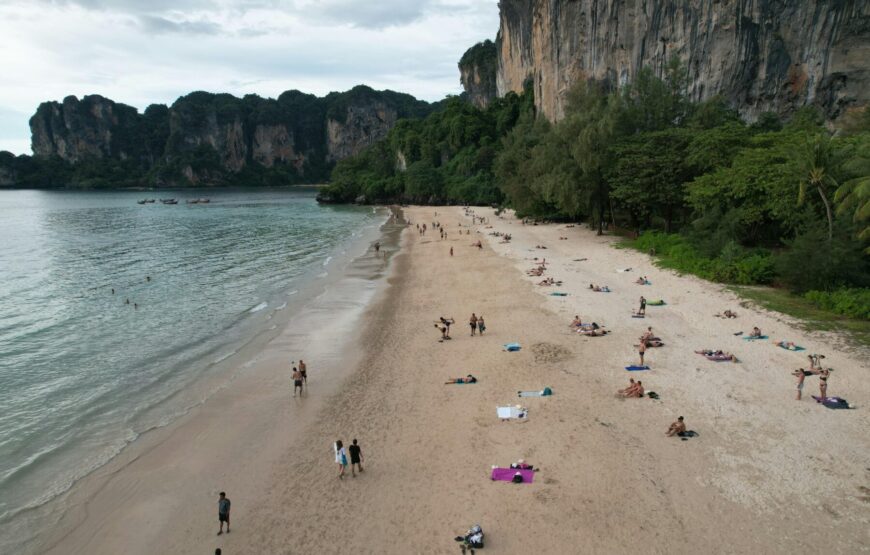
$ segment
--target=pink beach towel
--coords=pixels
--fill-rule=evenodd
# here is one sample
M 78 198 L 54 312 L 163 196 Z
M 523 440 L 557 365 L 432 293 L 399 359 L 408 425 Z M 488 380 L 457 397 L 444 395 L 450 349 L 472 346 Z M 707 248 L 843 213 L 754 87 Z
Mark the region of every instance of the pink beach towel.
M 523 483 L 532 483 L 534 476 L 534 470 L 521 469 L 503 468 L 496 467 L 492 469 L 491 479 L 494 480 L 511 482 L 514 476 L 519 471 L 523 477 Z

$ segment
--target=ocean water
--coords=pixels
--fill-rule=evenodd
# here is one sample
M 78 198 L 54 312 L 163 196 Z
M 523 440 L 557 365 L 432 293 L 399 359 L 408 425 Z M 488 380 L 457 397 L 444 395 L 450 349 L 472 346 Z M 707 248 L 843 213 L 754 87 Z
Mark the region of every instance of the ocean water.
M 66 491 L 77 480 L 102 465 L 146 431 L 167 424 L 190 408 L 191 399 L 181 394 L 265 330 L 274 314 L 293 306 L 295 293 L 330 270 L 330 262 L 384 222 L 385 215 L 369 208 L 318 206 L 312 190 L 160 192 L 160 197 L 179 197 L 179 205 L 137 204 L 137 200 L 155 193 L 107 192 L 0 191 L 0 530 L 9 530 L 15 519 Z M 210 204 L 186 205 L 183 199 L 207 193 Z

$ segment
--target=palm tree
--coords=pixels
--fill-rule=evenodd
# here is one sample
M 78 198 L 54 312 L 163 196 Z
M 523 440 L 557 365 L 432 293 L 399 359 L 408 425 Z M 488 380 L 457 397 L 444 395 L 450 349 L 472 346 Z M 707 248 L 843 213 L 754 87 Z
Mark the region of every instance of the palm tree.
M 828 222 L 828 240 L 831 241 L 833 236 L 833 217 L 831 205 L 828 197 L 831 189 L 838 187 L 837 181 L 832 174 L 837 166 L 836 155 L 830 136 L 823 134 L 818 134 L 812 137 L 808 137 L 804 151 L 799 161 L 801 178 L 799 182 L 798 205 L 802 204 L 805 200 L 808 188 L 813 188 L 817 191 L 824 205 Z
M 870 240 L 870 140 L 864 140 L 856 145 L 847 155 L 847 160 L 844 165 L 844 169 L 852 178 L 844 182 L 837 190 L 834 196 L 834 200 L 837 204 L 837 214 L 852 214 L 853 221 L 859 224 L 858 238 L 865 241 Z M 870 246 L 866 251 L 870 254 Z

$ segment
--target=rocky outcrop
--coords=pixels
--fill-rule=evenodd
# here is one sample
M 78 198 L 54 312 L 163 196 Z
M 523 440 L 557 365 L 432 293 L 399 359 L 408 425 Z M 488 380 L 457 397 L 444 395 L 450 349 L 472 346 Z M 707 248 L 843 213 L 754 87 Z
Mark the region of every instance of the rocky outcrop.
M 80 100 L 74 96 L 67 96 L 62 103 L 48 102 L 41 104 L 30 122 L 32 134 L 32 151 L 38 156 L 56 155 L 70 162 L 75 163 L 87 158 L 99 158 L 110 157 L 122 159 L 143 154 L 142 145 L 126 140 L 132 129 L 136 127 L 139 117 L 135 108 L 117 103 L 98 95 L 89 95 Z
M 35 160 L 44 165 L 62 163 L 73 169 L 85 161 L 89 161 L 88 179 L 91 184 L 104 166 L 106 176 L 117 175 L 118 163 L 134 185 L 168 185 L 271 184 L 325 181 L 334 162 L 358 153 L 364 148 L 384 138 L 400 117 L 428 115 L 435 107 L 408 95 L 360 86 L 343 93 L 332 93 L 322 98 L 294 91 L 285 92 L 276 99 L 265 99 L 254 95 L 238 98 L 231 95 L 195 92 L 179 98 L 171 107 L 152 105 L 141 115 L 133 108 L 96 95 L 83 98 L 67 97 L 62 103 L 48 102 L 41 104 L 30 122 Z M 73 185 L 78 174 L 72 170 Z
M 348 106 L 341 121 L 329 118 L 327 122 L 327 144 L 328 160 L 332 162 L 357 154 L 364 148 L 384 139 L 389 131 L 395 124 L 398 118 L 398 112 L 381 101 Z
M 818 105 L 831 120 L 853 107 L 867 104 L 870 92 L 870 2 L 859 0 L 600 0 L 500 0 L 500 28 L 497 40 L 498 57 L 497 94 L 522 91 L 525 80 L 531 80 L 538 110 L 553 121 L 563 117 L 568 90 L 581 79 L 601 80 L 616 86 L 630 81 L 642 66 L 651 67 L 660 77 L 666 64 L 674 54 L 688 67 L 688 92 L 693 100 L 704 100 L 720 94 L 749 121 L 768 110 L 785 115 L 804 105 Z
M 468 100 L 477 107 L 482 109 L 486 108 L 489 104 L 498 94 L 496 83 L 498 63 L 498 53 L 495 43 L 489 40 L 477 44 L 465 52 L 458 65 L 460 72 L 460 80 Z

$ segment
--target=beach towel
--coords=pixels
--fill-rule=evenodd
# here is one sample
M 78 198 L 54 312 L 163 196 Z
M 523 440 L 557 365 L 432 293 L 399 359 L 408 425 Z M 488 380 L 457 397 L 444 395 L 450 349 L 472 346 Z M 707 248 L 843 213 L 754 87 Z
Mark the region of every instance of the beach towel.
M 803 351 L 806 349 L 803 347 L 795 345 L 791 347 L 789 347 L 786 345 L 782 343 L 778 343 L 777 346 L 786 350 L 798 352 L 796 351 Z
M 497 407 L 497 414 L 500 419 L 523 419 L 527 417 L 527 409 L 521 407 L 515 406 L 506 406 L 504 407 Z
M 650 366 L 644 366 L 630 365 L 632 366 L 627 366 L 624 368 L 628 371 L 639 371 L 650 370 Z
M 662 306 L 666 304 L 667 303 L 663 300 L 660 299 L 656 300 L 650 300 L 646 302 L 647 306 Z
M 535 474 L 533 470 L 493 467 L 491 475 L 491 479 L 494 481 L 501 481 L 512 482 L 515 475 L 519 472 L 523 478 L 523 483 L 532 483 Z
M 617 273 L 621 273 L 630 272 L 631 270 L 631 268 L 628 268 L 624 269 L 617 269 L 616 271 Z
M 504 345 L 504 349 L 509 352 L 520 351 L 521 347 L 519 343 L 510 343 Z
M 757 337 L 747 336 L 743 337 L 743 339 L 748 341 L 761 340 L 768 339 L 768 335 L 764 335 Z
M 549 294 L 551 295 L 549 296 L 553 296 L 564 297 L 569 295 L 567 293 L 559 292 L 553 292 Z
M 632 318 L 645 318 L 645 315 L 643 314 L 632 313 Z
M 846 400 L 838 397 L 828 397 L 824 398 L 817 396 L 811 396 L 814 400 L 828 408 L 833 409 L 847 409 L 852 408 Z
M 593 292 L 595 292 L 608 293 L 612 291 L 608 288 L 601 288 L 598 290 Z
M 538 391 L 518 391 L 518 397 L 541 397 L 548 396 L 552 395 L 552 391 L 550 387 L 546 387 L 542 390 Z

